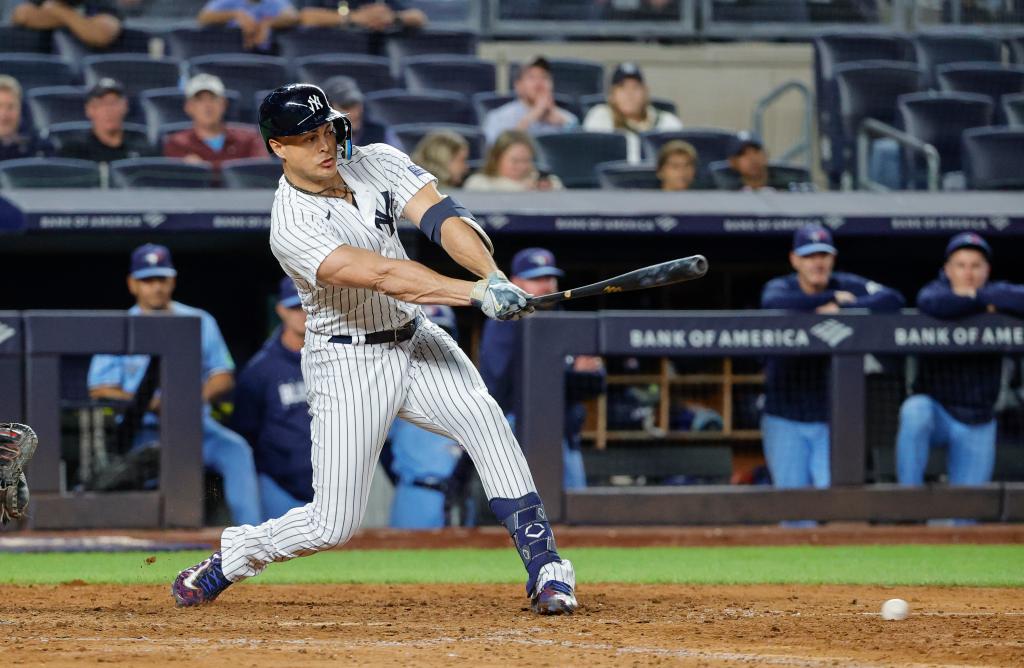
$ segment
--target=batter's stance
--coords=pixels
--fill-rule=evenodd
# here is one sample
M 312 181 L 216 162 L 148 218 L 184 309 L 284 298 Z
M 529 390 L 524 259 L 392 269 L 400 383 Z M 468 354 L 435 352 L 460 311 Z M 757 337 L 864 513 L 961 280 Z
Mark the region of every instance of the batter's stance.
M 509 531 L 528 573 L 526 589 L 534 611 L 543 614 L 572 613 L 577 607 L 572 563 L 559 557 L 549 523 L 521 449 L 496 402 L 489 396 L 478 372 L 452 338 L 421 315 L 419 304 L 474 305 L 491 318 L 512 319 L 528 314 L 527 294 L 510 283 L 494 264 L 490 240 L 465 207 L 435 190 L 436 179 L 399 151 L 382 143 L 353 148 L 347 115 L 332 109 L 320 87 L 299 83 L 278 88 L 266 97 L 260 108 L 260 127 L 268 148 L 282 160 L 284 174 L 276 191 L 271 220 L 270 245 L 286 274 L 294 280 L 308 316 L 302 370 L 310 406 L 314 501 L 258 526 L 229 527 L 222 534 L 220 551 L 177 576 L 171 590 L 180 607 L 210 602 L 234 582 L 259 574 L 269 563 L 308 555 L 346 543 L 358 527 L 364 513 L 372 474 L 388 430 L 396 416 L 457 441 L 467 450 L 481 477 L 492 510 Z M 483 279 L 475 282 L 445 277 L 408 258 L 395 229 L 400 218 L 408 218 L 461 265 Z

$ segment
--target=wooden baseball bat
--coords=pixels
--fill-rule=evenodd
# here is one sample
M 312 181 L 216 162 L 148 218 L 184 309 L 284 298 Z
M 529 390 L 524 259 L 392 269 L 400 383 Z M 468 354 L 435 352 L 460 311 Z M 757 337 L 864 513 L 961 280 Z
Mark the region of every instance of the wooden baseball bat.
M 530 298 L 529 302 L 531 306 L 544 306 L 568 300 L 604 294 L 623 292 L 664 286 L 696 279 L 704 276 L 708 269 L 708 262 L 703 255 L 694 255 L 642 268 L 589 285 Z

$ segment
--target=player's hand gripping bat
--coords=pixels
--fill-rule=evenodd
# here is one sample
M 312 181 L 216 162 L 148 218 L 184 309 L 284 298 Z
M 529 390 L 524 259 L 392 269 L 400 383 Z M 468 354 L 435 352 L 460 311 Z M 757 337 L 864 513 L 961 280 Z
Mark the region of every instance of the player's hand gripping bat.
M 664 286 L 696 279 L 704 276 L 708 269 L 708 262 L 703 255 L 694 255 L 638 269 L 603 281 L 580 287 L 548 294 L 530 297 L 529 306 L 544 306 L 567 300 L 603 294 L 623 292 Z

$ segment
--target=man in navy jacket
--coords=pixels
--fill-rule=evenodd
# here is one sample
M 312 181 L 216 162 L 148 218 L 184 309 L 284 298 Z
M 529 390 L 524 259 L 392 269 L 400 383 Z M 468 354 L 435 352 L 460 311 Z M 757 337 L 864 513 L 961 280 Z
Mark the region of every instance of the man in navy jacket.
M 953 485 L 977 485 L 991 481 L 995 458 L 996 424 L 994 408 L 1002 381 L 1003 357 L 997 354 L 970 354 L 954 356 L 920 356 L 912 396 L 904 401 L 900 413 L 900 426 L 897 438 L 897 475 L 900 484 L 921 486 L 931 447 L 948 447 L 948 480 Z M 1024 286 L 989 279 L 992 248 L 979 234 L 968 232 L 955 235 L 947 245 L 945 265 L 937 277 L 918 293 L 917 304 L 921 312 L 940 318 L 953 319 L 986 312 L 1002 312 L 1024 316 Z
M 764 452 L 774 485 L 780 489 L 812 486 L 821 488 L 830 486 L 829 380 L 828 359 L 820 356 L 769 357 L 765 369 L 765 406 L 761 424 Z M 789 259 L 795 273 L 768 281 L 763 290 L 761 308 L 832 314 L 848 307 L 875 311 L 896 311 L 904 305 L 904 299 L 897 291 L 854 274 L 833 272 L 836 251 L 830 231 L 820 226 L 808 225 L 796 231 Z

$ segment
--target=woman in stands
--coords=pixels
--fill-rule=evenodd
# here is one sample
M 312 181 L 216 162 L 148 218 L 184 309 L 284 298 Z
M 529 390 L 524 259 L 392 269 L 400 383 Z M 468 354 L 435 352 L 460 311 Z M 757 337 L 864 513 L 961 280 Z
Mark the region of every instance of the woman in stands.
M 464 186 L 466 190 L 489 191 L 504 191 L 508 192 L 540 190 L 559 190 L 564 187 L 557 176 L 545 174 L 538 170 L 535 159 L 536 151 L 533 142 L 527 133 L 516 130 L 509 130 L 500 134 L 489 152 L 482 172 L 470 176 L 466 181 Z
M 443 130 L 430 133 L 422 138 L 411 155 L 412 161 L 438 178 L 438 189 L 443 191 L 447 189 L 460 188 L 468 173 L 469 144 L 465 138 L 452 131 Z
M 639 67 L 632 63 L 621 63 L 613 72 L 607 103 L 596 105 L 587 113 L 583 122 L 583 130 L 598 132 L 623 132 L 627 139 L 627 160 L 633 164 L 641 161 L 640 133 L 650 131 L 666 131 L 681 130 L 683 125 L 679 117 L 668 111 L 658 109 L 650 104 L 650 94 Z

